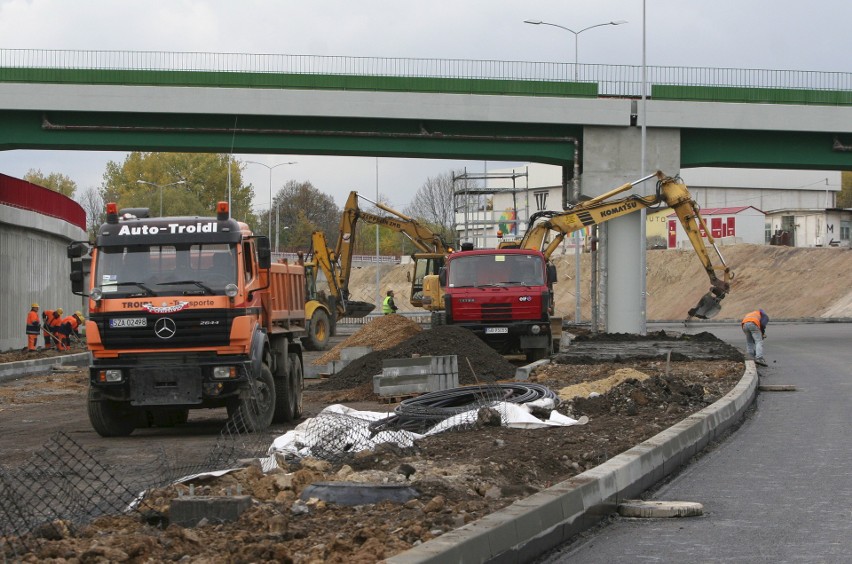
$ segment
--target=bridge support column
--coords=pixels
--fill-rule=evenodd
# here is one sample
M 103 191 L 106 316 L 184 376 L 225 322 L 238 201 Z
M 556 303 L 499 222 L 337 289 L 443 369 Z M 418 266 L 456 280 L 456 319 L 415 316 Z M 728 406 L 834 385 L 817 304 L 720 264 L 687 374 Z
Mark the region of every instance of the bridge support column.
M 604 223 L 608 232 L 604 240 L 606 277 L 600 278 L 604 286 L 599 290 L 606 295 L 600 302 L 604 305 L 605 331 L 611 333 L 629 333 L 636 334 L 644 332 L 646 315 L 642 279 L 645 274 L 642 269 L 641 253 L 645 252 L 645 241 L 640 241 L 641 221 L 645 214 L 637 212 Z M 581 193 L 594 197 L 623 184 L 641 178 L 641 131 L 638 127 L 619 128 L 586 126 L 584 130 L 582 149 L 583 159 L 583 172 L 581 178 Z M 680 172 L 680 131 L 675 129 L 647 129 L 645 175 L 660 170 L 670 176 Z M 634 194 L 643 195 L 653 194 L 655 188 L 655 180 L 649 180 L 622 195 Z

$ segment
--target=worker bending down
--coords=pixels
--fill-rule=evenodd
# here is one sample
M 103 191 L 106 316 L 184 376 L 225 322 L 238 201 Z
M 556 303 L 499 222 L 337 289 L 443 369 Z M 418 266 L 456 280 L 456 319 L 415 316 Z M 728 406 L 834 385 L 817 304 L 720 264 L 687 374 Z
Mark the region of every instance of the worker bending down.
M 79 339 L 79 327 L 84 321 L 81 311 L 75 311 L 73 314 L 62 319 L 62 324 L 60 328 L 61 336 L 60 340 L 63 347 L 61 350 L 69 350 L 70 348 L 72 333 Z

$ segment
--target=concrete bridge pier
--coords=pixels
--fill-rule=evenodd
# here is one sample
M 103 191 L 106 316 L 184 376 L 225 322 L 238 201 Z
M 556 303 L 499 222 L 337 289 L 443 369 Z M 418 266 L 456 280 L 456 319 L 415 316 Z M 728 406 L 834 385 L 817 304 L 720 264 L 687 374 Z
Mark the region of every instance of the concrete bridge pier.
M 606 332 L 644 334 L 646 325 L 644 269 L 646 244 L 641 235 L 645 213 L 636 212 L 604 223 L 601 227 L 603 231 L 601 268 L 607 271 L 601 277 L 601 312 Z M 583 172 L 581 179 L 581 191 L 584 195 L 597 196 L 628 182 L 633 182 L 643 176 L 641 164 L 641 129 L 637 127 L 626 128 L 585 126 L 582 146 Z M 644 175 L 660 170 L 670 177 L 680 173 L 680 132 L 676 129 L 646 129 L 646 159 Z M 648 195 L 655 191 L 656 180 L 649 180 L 618 197 L 631 194 Z

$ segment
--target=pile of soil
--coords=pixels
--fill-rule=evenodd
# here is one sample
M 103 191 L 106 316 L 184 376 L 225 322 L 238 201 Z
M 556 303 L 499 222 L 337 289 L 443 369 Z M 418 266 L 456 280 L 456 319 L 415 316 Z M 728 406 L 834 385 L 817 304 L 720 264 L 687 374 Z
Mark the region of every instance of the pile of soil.
M 419 324 L 399 314 L 391 314 L 375 318 L 366 324 L 349 337 L 312 362 L 315 365 L 322 365 L 340 359 L 340 353 L 344 348 L 362 346 L 369 346 L 375 351 L 390 348 L 418 333 L 422 330 Z
M 422 331 L 394 346 L 384 350 L 377 350 L 353 361 L 327 380 L 312 387 L 317 390 L 351 390 L 356 393 L 366 391 L 367 395 L 359 394 L 356 399 L 366 399 L 373 396 L 372 387 L 372 377 L 383 372 L 383 360 L 392 359 L 411 358 L 416 355 L 431 356 L 458 355 L 459 383 L 463 385 L 481 383 L 513 378 L 516 368 L 512 364 L 468 330 L 457 326 L 444 325 Z

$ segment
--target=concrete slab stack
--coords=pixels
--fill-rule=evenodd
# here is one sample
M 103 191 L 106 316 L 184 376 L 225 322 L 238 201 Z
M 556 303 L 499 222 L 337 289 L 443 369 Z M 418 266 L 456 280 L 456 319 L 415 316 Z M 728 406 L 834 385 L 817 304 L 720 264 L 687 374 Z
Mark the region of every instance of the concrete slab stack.
M 373 380 L 374 388 L 374 393 L 384 397 L 393 396 L 400 396 L 451 389 L 459 386 L 458 362 L 457 355 L 447 355 L 443 356 L 427 356 L 415 358 L 397 359 L 387 359 L 383 361 L 383 374 L 375 375 Z

